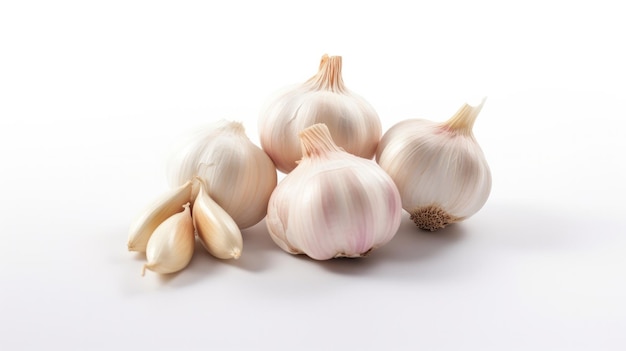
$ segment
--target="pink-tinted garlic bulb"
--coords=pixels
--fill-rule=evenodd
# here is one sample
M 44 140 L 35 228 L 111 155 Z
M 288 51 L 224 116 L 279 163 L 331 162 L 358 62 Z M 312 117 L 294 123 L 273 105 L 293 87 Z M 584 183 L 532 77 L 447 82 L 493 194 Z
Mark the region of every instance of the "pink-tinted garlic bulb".
M 266 221 L 269 232 L 274 242 L 284 250 L 293 254 L 305 254 L 314 259 L 323 260 L 338 257 L 361 257 L 390 241 L 396 233 L 400 225 L 402 210 L 400 195 L 392 179 L 373 161 L 355 156 L 344 151 L 335 144 L 327 127 L 323 124 L 316 124 L 303 130 L 300 135 L 303 157 L 296 168 L 281 181 L 270 197 Z

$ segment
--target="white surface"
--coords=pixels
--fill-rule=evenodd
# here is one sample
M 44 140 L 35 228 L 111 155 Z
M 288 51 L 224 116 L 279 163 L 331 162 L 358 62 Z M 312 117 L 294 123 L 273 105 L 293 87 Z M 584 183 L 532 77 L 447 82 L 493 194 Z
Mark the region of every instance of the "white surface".
M 120 1 L 3 2 L 0 7 L 0 225 L 0 349 L 148 349 L 285 350 L 290 349 L 435 350 L 626 350 L 626 226 L 624 222 L 625 168 L 623 131 L 626 71 L 622 37 L 626 30 L 619 2 L 528 1 L 523 3 L 430 1 L 426 4 L 386 1 L 374 6 L 323 0 L 312 2 L 142 2 Z M 256 119 L 261 104 L 274 90 L 312 77 L 323 53 L 343 55 L 346 86 L 368 99 L 379 112 L 385 129 L 404 118 L 447 119 L 467 98 L 489 96 L 474 130 L 493 170 L 494 186 L 488 204 L 473 218 L 434 235 L 416 230 L 406 216 L 395 239 L 366 259 L 319 262 L 281 252 L 269 238 L 263 223 L 245 231 L 244 254 L 238 262 L 220 262 L 199 249 L 188 269 L 172 277 L 139 276 L 143 258 L 125 250 L 129 221 L 150 201 L 166 189 L 163 161 L 174 139 L 187 130 L 221 117 L 243 121 L 252 140 L 258 142 Z

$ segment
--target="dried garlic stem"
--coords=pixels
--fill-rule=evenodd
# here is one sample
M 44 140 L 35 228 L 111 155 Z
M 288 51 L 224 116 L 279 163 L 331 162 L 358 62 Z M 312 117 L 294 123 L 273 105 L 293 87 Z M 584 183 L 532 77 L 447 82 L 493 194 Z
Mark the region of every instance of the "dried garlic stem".
M 306 83 L 310 83 L 317 87 L 318 90 L 329 90 L 338 93 L 342 93 L 346 91 L 342 77 L 342 56 L 330 56 L 326 54 L 321 59 L 318 73 L 307 81 Z
M 468 104 L 464 104 L 449 120 L 444 123 L 445 128 L 452 131 L 466 135 L 471 135 L 474 123 L 484 104 L 486 100 L 486 97 L 482 99 L 480 105 L 472 106 Z
M 299 135 L 301 142 L 303 157 L 310 157 L 322 155 L 331 152 L 341 151 L 341 149 L 335 144 L 328 128 L 324 123 L 318 123 L 307 128 L 299 133 Z

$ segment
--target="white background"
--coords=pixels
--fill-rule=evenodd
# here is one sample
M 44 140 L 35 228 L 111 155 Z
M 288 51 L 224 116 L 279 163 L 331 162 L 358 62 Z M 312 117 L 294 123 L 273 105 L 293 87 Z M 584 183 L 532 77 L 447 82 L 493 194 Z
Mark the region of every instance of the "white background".
M 626 64 L 624 10 L 618 1 L 496 1 L 353 2 L 317 0 L 304 2 L 286 1 L 3 1 L 0 9 L 0 350 L 88 349 L 343 350 L 626 350 L 626 254 L 624 137 Z M 174 276 L 139 275 L 144 257 L 125 251 L 129 222 L 153 199 L 166 190 L 165 157 L 180 134 L 220 118 L 242 120 L 251 139 L 258 143 L 257 120 L 260 107 L 275 90 L 307 79 L 314 74 L 323 53 L 343 56 L 345 84 L 376 107 L 385 130 L 400 120 L 417 117 L 445 121 L 465 102 L 489 96 L 474 129 L 491 166 L 494 180 L 491 197 L 483 209 L 467 221 L 432 235 L 416 229 L 406 215 L 394 240 L 365 259 L 318 262 L 282 252 L 268 237 L 264 222 L 244 232 L 244 255 L 237 262 L 218 261 L 199 248 L 188 268 Z

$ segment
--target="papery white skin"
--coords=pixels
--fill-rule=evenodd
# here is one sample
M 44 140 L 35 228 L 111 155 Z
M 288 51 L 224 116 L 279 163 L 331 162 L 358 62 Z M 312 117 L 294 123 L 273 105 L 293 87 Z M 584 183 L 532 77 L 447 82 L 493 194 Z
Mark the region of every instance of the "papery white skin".
M 174 214 L 179 212 L 182 206 L 190 201 L 192 192 L 192 182 L 188 181 L 169 191 L 156 200 L 136 218 L 130 226 L 128 244 L 128 250 L 131 251 L 145 252 L 147 244 L 153 232 L 161 223 Z
M 277 175 L 275 166 L 265 152 L 249 140 L 241 123 L 223 120 L 203 128 L 183 139 L 182 145 L 176 149 L 168 163 L 168 178 L 171 186 L 175 187 L 198 176 L 207 184 L 211 198 L 230 215 L 241 229 L 249 227 L 254 225 L 265 217 L 268 200 L 277 183 Z M 197 182 L 191 199 L 195 199 L 198 192 Z
M 327 125 L 335 143 L 350 153 L 365 158 L 373 158 L 382 132 L 380 120 L 375 110 L 368 102 L 345 87 L 341 73 L 342 57 L 323 55 L 321 62 L 319 72 L 305 83 L 290 87 L 275 94 L 264 107 L 259 120 L 259 127 L 261 146 L 274 162 L 278 170 L 288 173 L 296 167 L 296 163 L 302 156 L 298 134 L 303 129 L 317 123 L 323 123 Z
M 484 99 L 479 106 L 464 105 L 453 118 L 443 123 L 420 119 L 405 120 L 391 127 L 384 135 L 379 144 L 376 160 L 385 171 L 392 177 L 400 192 L 402 199 L 403 208 L 413 216 L 422 211 L 424 216 L 430 216 L 435 222 L 439 221 L 441 225 L 420 224 L 416 222 L 422 229 L 437 230 L 451 223 L 465 220 L 480 210 L 486 202 L 490 193 L 492 181 L 490 170 L 484 155 L 472 132 L 472 126 L 484 103 Z M 437 216 L 436 212 L 442 216 L 438 221 L 432 216 Z
M 156 229 L 148 241 L 146 253 L 147 262 L 142 269 L 142 275 L 145 275 L 145 268 L 162 274 L 174 273 L 181 270 L 188 265 L 193 255 L 195 239 L 194 230 L 190 209 L 188 203 L 182 212 L 173 215 L 160 224 Z
M 241 254 L 243 243 L 241 232 L 234 220 L 216 202 L 211 199 L 206 190 L 205 182 L 199 181 L 200 187 L 198 195 L 193 206 L 193 223 L 202 244 L 209 253 L 215 257 L 222 259 L 239 258 Z
M 304 155 L 297 167 L 281 181 L 270 198 L 266 223 L 270 234 L 275 243 L 285 251 L 295 254 L 303 253 L 317 260 L 324 260 L 336 257 L 360 257 L 385 244 L 391 240 L 399 228 L 402 210 L 400 196 L 392 180 L 375 162 L 352 155 L 336 147 L 328 134 L 320 136 L 327 139 L 328 145 L 320 145 L 318 133 L 328 133 L 328 129 L 322 124 L 317 124 L 304 130 L 301 134 L 309 136 L 312 141 L 302 141 L 311 144 L 318 143 Z

